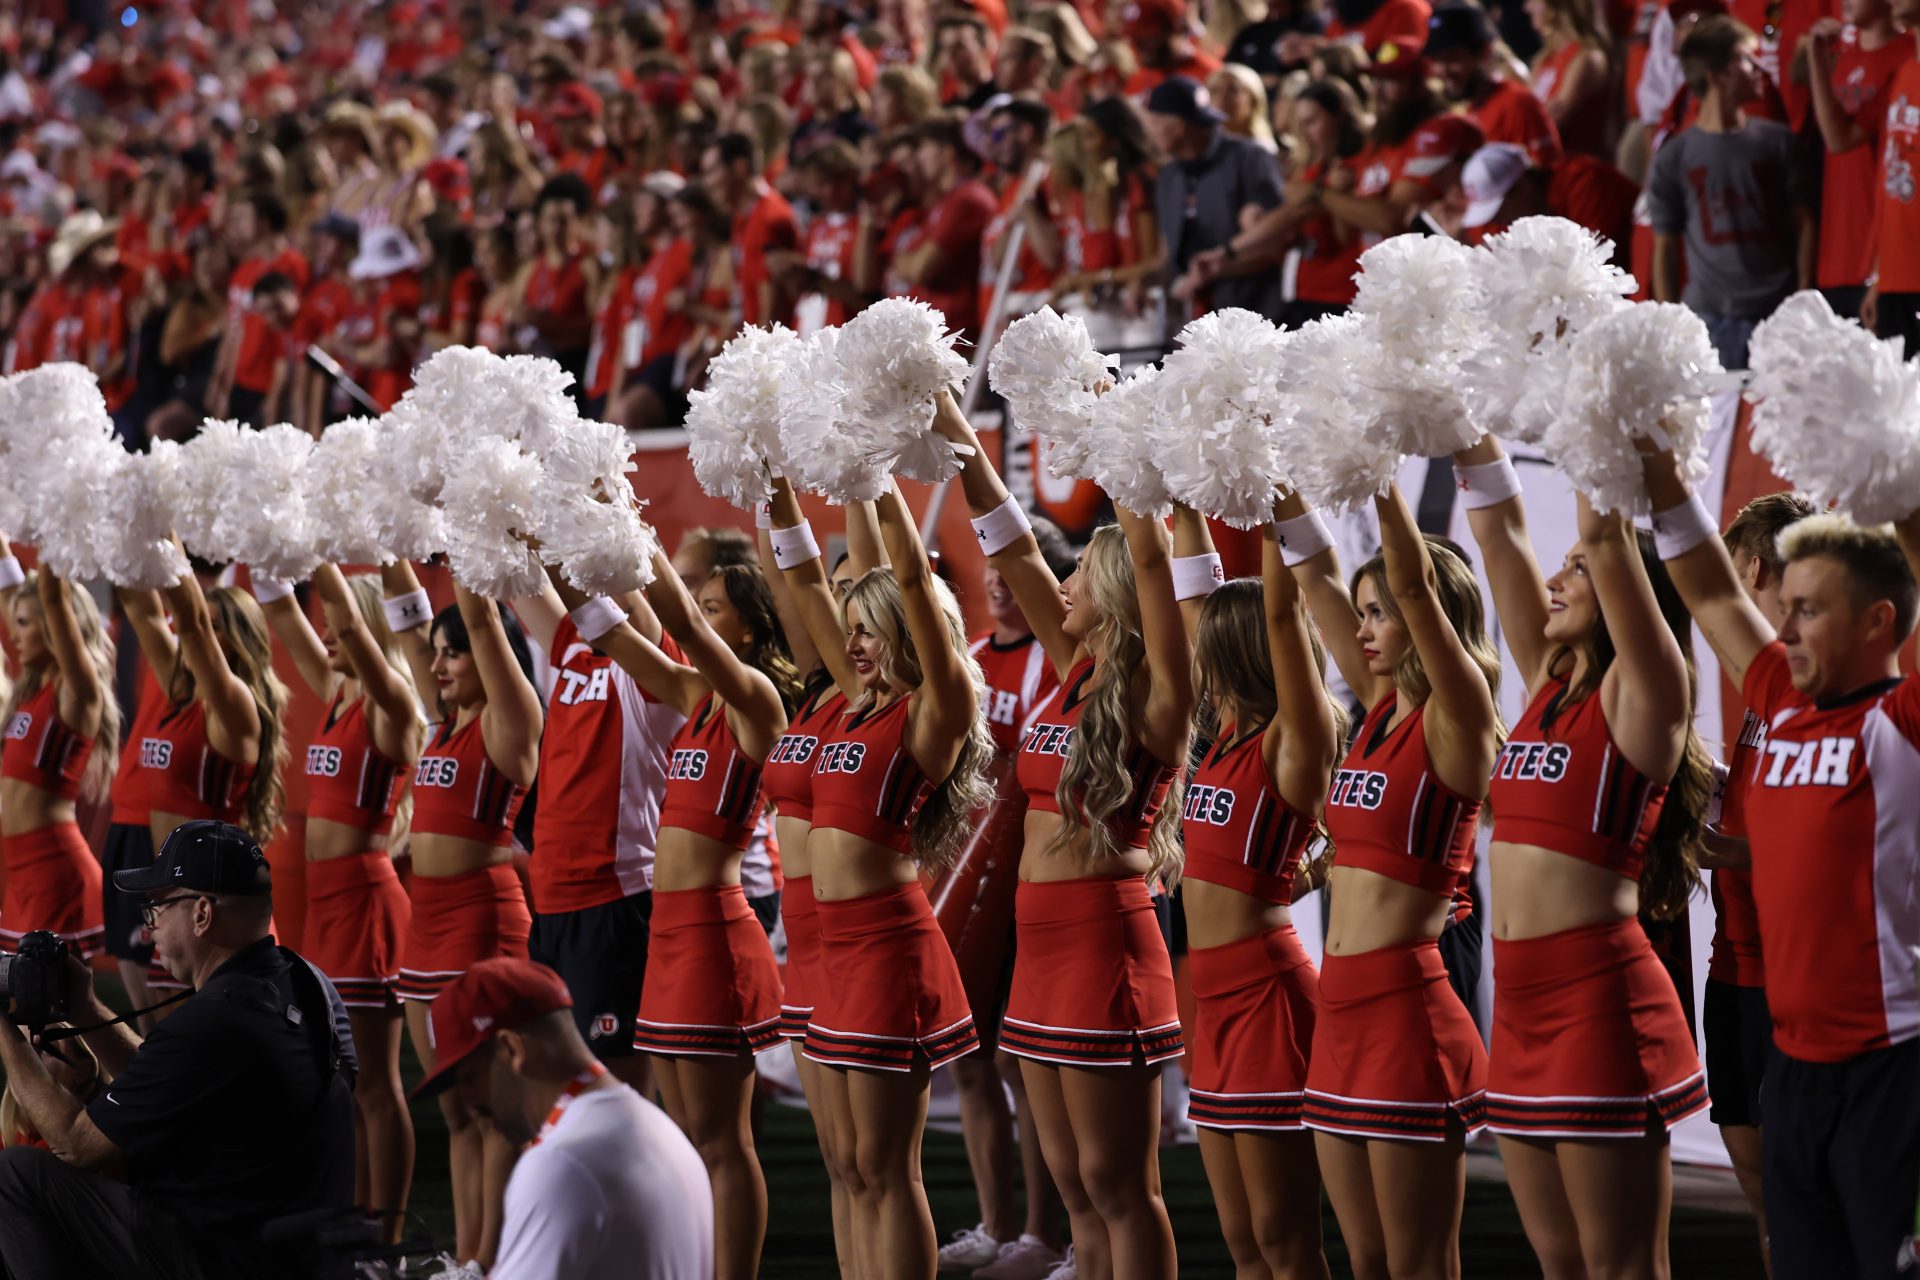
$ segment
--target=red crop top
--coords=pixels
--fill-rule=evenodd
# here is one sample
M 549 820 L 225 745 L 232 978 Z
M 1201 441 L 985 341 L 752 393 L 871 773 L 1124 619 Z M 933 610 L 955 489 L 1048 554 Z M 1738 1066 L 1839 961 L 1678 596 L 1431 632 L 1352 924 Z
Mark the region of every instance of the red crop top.
M 90 739 L 80 737 L 60 720 L 57 707 L 57 681 L 50 680 L 21 704 L 5 725 L 4 747 L 0 749 L 0 776 L 32 785 L 65 801 L 77 798 L 80 782 L 94 745 Z
M 850 715 L 836 716 L 821 736 L 812 778 L 813 828 L 846 831 L 906 855 L 912 851 L 912 826 L 921 803 L 933 787 L 904 745 L 909 697 L 901 695 L 882 707 L 867 707 Z
M 1499 755 L 1488 795 L 1495 816 L 1494 839 L 1504 842 L 1537 846 L 1603 867 L 1629 879 L 1639 879 L 1649 843 L 1664 805 L 1667 787 L 1642 775 L 1613 744 L 1597 694 L 1564 706 L 1567 680 L 1552 680 L 1537 693 Z
M 1316 825 L 1285 802 L 1274 789 L 1262 749 L 1263 730 L 1255 730 L 1235 742 L 1222 738 L 1203 758 L 1188 787 L 1182 812 L 1187 878 L 1222 886 L 1277 904 L 1290 904 L 1295 874 Z
M 1015 757 L 1016 778 L 1026 795 L 1030 811 L 1060 813 L 1057 791 L 1075 731 L 1083 712 L 1085 687 L 1095 671 L 1092 658 L 1079 663 L 1031 719 Z M 1129 805 L 1111 818 L 1116 843 L 1124 849 L 1146 847 L 1152 825 L 1175 771 L 1152 756 L 1143 746 L 1133 743 L 1123 762 L 1131 782 Z
M 366 717 L 366 701 L 364 696 L 343 707 L 337 693 L 307 751 L 304 770 L 308 783 L 308 816 L 379 834 L 389 833 L 399 797 L 399 783 L 404 767 L 382 756 L 375 747 Z
M 1424 707 L 1418 708 L 1396 729 L 1387 730 L 1397 702 L 1391 693 L 1370 712 L 1333 781 L 1324 820 L 1335 846 L 1335 865 L 1362 869 L 1450 898 L 1457 882 L 1470 874 L 1473 862 L 1475 826 L 1482 802 L 1458 796 L 1435 776 L 1424 740 Z
M 141 764 L 140 743 L 150 736 L 170 705 L 163 689 L 143 660 L 140 665 L 137 702 L 133 719 L 118 761 L 112 788 L 111 822 L 116 825 L 149 826 L 149 779 Z
M 207 737 L 204 708 L 196 697 L 168 707 L 137 745 L 140 766 L 147 779 L 147 800 L 151 810 L 190 819 L 209 819 L 236 823 L 257 766 L 229 761 L 212 749 Z
M 487 757 L 479 715 L 462 728 L 452 719 L 438 726 L 415 769 L 412 829 L 415 834 L 457 837 L 504 847 L 510 843 L 514 823 L 525 796 L 525 789 L 505 778 Z
M 788 729 L 770 751 L 762 771 L 762 785 L 766 802 L 776 808 L 780 817 L 812 823 L 813 807 L 813 789 L 812 776 L 815 752 L 836 717 L 845 711 L 844 696 L 829 685 L 802 707 Z
M 735 849 L 744 850 L 751 839 L 761 806 L 761 768 L 740 750 L 721 704 L 711 694 L 672 737 L 660 821 L 661 830 L 678 827 L 722 842 Z

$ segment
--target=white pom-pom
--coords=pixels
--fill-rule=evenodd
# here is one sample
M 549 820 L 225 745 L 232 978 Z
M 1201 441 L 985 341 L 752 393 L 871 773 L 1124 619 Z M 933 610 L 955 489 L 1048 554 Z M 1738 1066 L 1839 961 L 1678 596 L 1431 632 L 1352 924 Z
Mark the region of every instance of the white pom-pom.
M 1286 402 L 1279 388 L 1280 365 L 1289 336 L 1257 313 L 1231 308 L 1210 313 L 1188 324 L 1178 337 L 1179 347 L 1166 357 L 1157 385 L 1159 413 L 1153 428 L 1153 454 L 1169 494 L 1187 506 L 1245 530 L 1270 520 L 1275 486 L 1286 480 L 1276 423 L 1286 415 Z
M 862 438 L 860 451 L 889 473 L 932 484 L 953 477 L 963 464 L 952 443 L 932 430 L 936 396 L 942 390 L 956 390 L 967 378 L 968 364 L 954 349 L 955 334 L 948 331 L 943 314 L 921 301 L 905 298 L 886 298 L 870 305 L 842 327 L 837 349 L 848 397 L 843 412 L 857 422 Z
M 1086 478 L 1088 469 L 1087 438 L 1092 426 L 1099 386 L 1115 381 L 1116 359 L 1096 351 L 1084 322 L 1079 316 L 1061 317 L 1049 306 L 1017 319 L 1008 326 L 989 357 L 988 372 L 992 389 L 1007 401 L 1016 423 L 1038 436 L 1045 448 L 1045 464 L 1053 475 L 1063 478 Z
M 1149 446 L 1160 411 L 1158 392 L 1159 368 L 1147 364 L 1098 398 L 1088 439 L 1088 461 L 1094 482 L 1118 505 L 1139 515 L 1162 517 L 1172 512 L 1172 501 Z
M 1628 306 L 1591 324 L 1574 339 L 1570 350 L 1563 412 L 1541 441 L 1542 448 L 1597 510 L 1649 514 L 1641 457 L 1633 442 L 1639 436 L 1672 448 L 1684 476 L 1694 483 L 1705 477 L 1709 399 L 1723 371 L 1702 320 L 1683 305 L 1651 302 Z
M 180 446 L 170 441 L 152 441 L 148 452 L 129 457 L 114 476 L 112 510 L 119 514 L 108 531 L 111 537 L 102 556 L 102 574 L 118 586 L 141 589 L 160 589 L 173 585 L 190 570 L 186 555 L 172 537 L 170 499 L 176 491 Z
M 439 350 L 415 371 L 413 385 L 388 416 L 396 425 L 394 456 L 410 488 L 422 499 L 432 501 L 468 446 L 482 436 L 520 442 L 537 456 L 578 417 L 577 406 L 568 390 L 574 379 L 555 362 L 541 357 L 521 356 L 500 357 L 485 349 L 455 346 Z
M 1612 243 L 1570 220 L 1556 217 L 1526 217 L 1484 242 L 1477 263 L 1486 326 L 1480 342 L 1462 361 L 1463 389 L 1469 412 L 1483 429 L 1523 443 L 1538 443 L 1559 413 L 1568 351 L 1576 334 L 1626 305 L 1635 284 L 1629 275 L 1612 265 Z
M 315 541 L 315 552 L 322 560 L 333 563 L 384 564 L 394 558 L 381 539 L 381 529 L 374 513 L 374 491 L 380 484 L 376 474 L 390 467 L 380 422 L 363 418 L 350 418 L 330 424 L 313 450 L 306 471 L 307 504 Z
M 89 433 L 74 436 L 62 445 L 58 465 L 41 468 L 37 473 L 33 515 L 39 555 L 60 577 L 81 580 L 104 576 L 111 542 L 126 517 L 115 503 L 120 496 L 120 479 L 130 460 L 114 440 Z
M 631 448 L 624 430 L 612 424 L 580 419 L 565 439 L 557 442 L 544 461 L 545 473 L 534 494 L 540 518 L 541 559 L 559 568 L 570 583 L 589 595 L 611 595 L 644 588 L 653 579 L 652 560 L 660 545 L 653 531 L 640 520 L 637 500 L 625 475 L 631 463 Z
M 1753 378 L 1746 395 L 1755 404 L 1751 427 L 1751 445 L 1818 505 L 1835 504 L 1861 525 L 1901 520 L 1920 508 L 1920 364 L 1903 360 L 1899 341 L 1883 342 L 1852 321 L 1837 317 L 1817 291 L 1795 293 L 1756 329 L 1749 346 Z
M 840 329 L 830 328 L 818 331 L 805 341 L 781 379 L 779 395 L 782 449 L 789 479 L 797 486 L 840 504 L 876 499 L 890 485 L 891 473 L 866 450 L 866 438 L 851 416 L 848 373 L 839 356 Z
M 64 487 L 67 482 L 47 475 L 50 470 L 69 467 L 72 456 L 101 442 L 112 443 L 113 428 L 94 374 L 84 367 L 68 361 L 37 367 L 0 380 L 0 486 L 0 527 L 26 542 L 40 539 L 38 524 L 43 515 L 64 529 L 73 517 L 45 493 L 50 486 Z
M 243 438 L 251 430 L 234 420 L 205 419 L 194 436 L 182 446 L 177 463 L 174 493 L 174 528 L 189 551 L 216 564 L 234 558 L 224 543 L 228 487 L 244 479 Z
M 315 444 L 306 432 L 285 423 L 242 434 L 240 449 L 232 459 L 243 468 L 244 482 L 235 477 L 222 518 L 216 522 L 216 539 L 230 549 L 226 558 L 241 562 L 271 577 L 294 582 L 309 577 L 320 561 L 315 549 L 315 533 L 307 513 L 305 468 Z
M 1285 347 L 1279 376 L 1288 411 L 1281 427 L 1282 448 L 1293 484 L 1312 506 L 1332 513 L 1362 505 L 1384 490 L 1396 477 L 1406 455 L 1399 437 L 1378 407 L 1377 397 L 1355 379 L 1354 365 L 1372 358 L 1369 328 L 1351 314 L 1313 320 L 1295 333 Z
M 538 559 L 518 536 L 539 529 L 537 492 L 544 473 L 539 462 L 511 441 L 496 437 L 474 440 L 446 476 L 440 497 L 447 516 L 447 549 L 451 571 L 473 593 L 496 599 L 537 594 L 545 578 Z
M 800 352 L 800 338 L 783 325 L 765 329 L 749 326 L 730 340 L 709 364 L 705 389 L 692 391 L 686 420 L 690 460 L 703 491 L 745 509 L 770 496 L 769 470 L 784 470 L 781 464 L 779 387 L 786 368 Z
M 1471 418 L 1461 392 L 1461 359 L 1480 342 L 1480 298 L 1472 250 L 1448 237 L 1393 236 L 1362 254 L 1353 312 L 1371 333 L 1370 351 L 1353 366 L 1358 378 L 1376 395 L 1405 452 L 1426 456 L 1442 456 L 1473 444 L 1482 433 Z

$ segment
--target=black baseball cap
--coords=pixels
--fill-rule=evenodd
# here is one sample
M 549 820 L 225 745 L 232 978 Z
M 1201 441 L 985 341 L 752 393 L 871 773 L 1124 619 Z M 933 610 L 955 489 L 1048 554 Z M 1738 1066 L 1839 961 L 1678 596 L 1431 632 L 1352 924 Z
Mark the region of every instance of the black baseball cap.
M 1444 4 L 1434 10 L 1429 20 L 1429 31 L 1423 54 L 1430 58 L 1438 54 L 1460 50 L 1480 51 L 1491 47 L 1495 39 L 1493 27 L 1486 13 L 1478 4 L 1466 2 Z
M 1224 118 L 1223 114 L 1213 106 L 1206 88 L 1195 80 L 1182 76 L 1172 76 L 1163 81 L 1150 92 L 1146 105 L 1147 113 L 1171 116 L 1192 124 L 1219 124 Z
M 176 886 L 204 893 L 228 895 L 269 895 L 271 891 L 271 869 L 258 843 L 242 828 L 213 820 L 194 820 L 181 824 L 166 839 L 151 866 L 114 872 L 114 887 L 124 892 L 142 894 Z

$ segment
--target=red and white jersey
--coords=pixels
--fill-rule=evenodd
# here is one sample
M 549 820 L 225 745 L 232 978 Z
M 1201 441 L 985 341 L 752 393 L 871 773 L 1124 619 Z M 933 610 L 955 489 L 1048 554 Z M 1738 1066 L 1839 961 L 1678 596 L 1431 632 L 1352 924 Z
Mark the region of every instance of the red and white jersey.
M 653 861 L 668 762 L 669 745 L 686 718 L 677 710 L 653 698 L 613 661 L 580 640 L 572 618 L 562 618 L 550 654 L 552 680 L 538 772 L 541 801 L 535 813 L 530 877 L 535 907 L 543 914 L 579 911 L 651 889 Z M 661 648 L 678 662 L 681 654 L 670 638 L 662 636 Z
M 1765 986 L 1765 970 L 1750 870 L 1714 869 L 1711 880 L 1711 896 L 1715 911 L 1715 929 L 1711 946 L 1709 976 L 1717 982 L 1756 989 Z M 1744 797 L 1756 755 L 1765 749 L 1766 724 L 1750 709 L 1745 711 L 1738 739 L 1731 754 L 1717 830 L 1723 835 L 1745 838 Z
M 971 641 L 969 651 L 981 667 L 985 683 L 984 710 L 997 751 L 1010 757 L 1018 748 L 1021 736 L 1035 712 L 1045 703 L 1058 684 L 1057 675 L 1042 646 L 1031 634 L 1007 644 L 996 643 L 990 632 Z
M 1920 1035 L 1920 989 L 1911 948 L 1920 942 L 1920 896 L 1915 891 L 1920 865 L 1920 678 L 1890 679 L 1834 700 L 1816 702 L 1792 688 L 1784 646 L 1776 641 L 1760 652 L 1746 673 L 1742 698 L 1767 726 L 1766 744 L 1755 753 L 1742 800 L 1751 853 L 1754 896 L 1767 955 L 1766 989 L 1776 1045 L 1793 1059 L 1837 1063 Z

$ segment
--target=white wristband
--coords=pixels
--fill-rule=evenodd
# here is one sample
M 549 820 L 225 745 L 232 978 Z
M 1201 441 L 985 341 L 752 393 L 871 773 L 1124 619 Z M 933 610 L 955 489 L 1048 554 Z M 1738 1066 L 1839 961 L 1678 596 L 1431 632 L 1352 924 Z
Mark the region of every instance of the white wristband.
M 1176 600 L 1183 601 L 1208 596 L 1225 581 L 1221 558 L 1216 552 L 1187 557 L 1175 557 L 1170 560 Z
M 383 609 L 389 630 L 395 633 L 406 631 L 425 624 L 431 620 L 432 610 L 430 598 L 425 590 L 419 590 L 409 594 L 384 600 Z
M 1463 496 L 1464 506 L 1469 510 L 1478 510 L 1510 500 L 1521 495 L 1523 488 L 1510 458 L 1503 457 L 1492 462 L 1455 467 L 1457 485 Z
M 772 520 L 771 501 L 763 500 L 755 503 L 754 509 L 756 530 L 770 530 L 772 526 Z
M 788 528 L 775 528 L 770 530 L 770 541 L 777 567 L 783 570 L 795 567 L 820 557 L 821 552 L 810 523 L 804 521 L 798 525 Z
M 571 611 L 569 615 L 581 640 L 589 645 L 595 643 L 627 618 L 625 611 L 611 599 L 597 596 L 588 599 L 580 606 Z
M 1712 793 L 1701 817 L 1702 825 L 1711 828 L 1718 828 L 1724 816 L 1724 809 L 1730 775 L 1729 766 L 1715 759 L 1712 763 L 1714 781 Z
M 252 592 L 257 602 L 263 606 L 282 600 L 293 594 L 294 586 L 292 582 L 278 579 L 261 574 L 252 574 L 251 579 Z
M 971 523 L 983 553 L 989 556 L 998 554 L 1031 530 L 1031 523 L 1016 499 L 1010 496 L 1004 503 L 980 517 L 972 519 Z
M 1699 496 L 1693 493 L 1686 502 L 1666 510 L 1653 513 L 1651 523 L 1658 554 L 1663 561 L 1676 559 L 1719 534 L 1718 525 Z
M 1303 515 L 1275 522 L 1271 526 L 1272 533 L 1280 547 L 1283 563 L 1289 567 L 1296 566 L 1331 548 L 1333 544 L 1331 532 L 1318 512 L 1310 511 Z
M 25 574 L 16 556 L 9 555 L 0 559 L 0 590 L 10 590 L 21 586 L 25 580 Z

